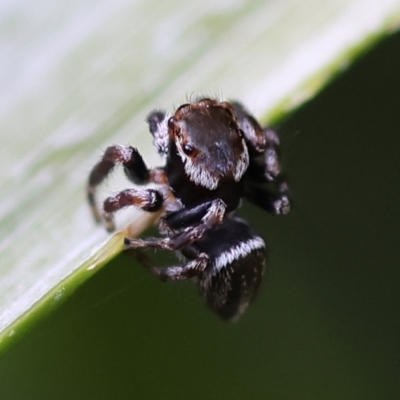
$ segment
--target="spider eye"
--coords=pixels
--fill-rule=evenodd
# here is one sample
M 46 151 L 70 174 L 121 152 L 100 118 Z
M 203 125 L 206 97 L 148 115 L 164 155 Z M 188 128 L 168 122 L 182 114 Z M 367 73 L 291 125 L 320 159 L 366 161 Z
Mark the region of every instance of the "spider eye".
M 182 148 L 185 153 L 185 154 L 189 156 L 193 154 L 195 149 L 194 149 L 193 145 L 187 143 L 182 146 Z
M 174 117 L 170 117 L 168 121 L 168 127 L 169 129 L 173 129 L 175 126 L 175 122 Z

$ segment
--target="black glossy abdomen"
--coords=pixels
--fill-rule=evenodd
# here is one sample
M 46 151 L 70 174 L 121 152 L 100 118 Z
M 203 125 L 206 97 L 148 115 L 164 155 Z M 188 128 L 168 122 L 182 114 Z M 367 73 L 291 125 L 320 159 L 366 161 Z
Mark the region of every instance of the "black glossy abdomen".
M 222 319 L 227 320 L 234 319 L 242 314 L 250 303 L 254 300 L 260 286 L 265 267 L 267 254 L 264 241 L 242 220 L 238 218 L 226 219 L 223 224 L 210 231 L 199 241 L 193 244 L 198 253 L 204 252 L 210 256 L 210 266 L 198 277 L 197 284 L 199 293 L 209 308 Z

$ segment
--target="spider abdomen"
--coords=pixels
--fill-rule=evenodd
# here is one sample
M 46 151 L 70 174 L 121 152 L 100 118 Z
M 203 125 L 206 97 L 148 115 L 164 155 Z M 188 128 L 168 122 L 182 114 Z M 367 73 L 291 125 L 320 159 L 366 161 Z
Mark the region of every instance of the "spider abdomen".
M 223 224 L 207 233 L 203 239 L 194 244 L 197 251 L 207 253 L 210 258 L 209 265 L 197 278 L 198 291 L 209 308 L 221 318 L 227 320 L 237 319 L 254 299 L 261 283 L 266 261 L 266 249 L 264 240 L 260 237 L 242 220 L 238 218 L 226 219 Z

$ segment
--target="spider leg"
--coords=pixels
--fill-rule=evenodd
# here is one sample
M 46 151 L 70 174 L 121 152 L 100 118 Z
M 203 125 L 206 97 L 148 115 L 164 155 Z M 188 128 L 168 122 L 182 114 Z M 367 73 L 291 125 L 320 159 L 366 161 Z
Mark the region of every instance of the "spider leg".
M 130 146 L 113 145 L 107 148 L 99 162 L 94 166 L 89 175 L 86 190 L 88 202 L 91 208 L 93 217 L 97 222 L 101 222 L 101 215 L 96 205 L 96 192 L 97 188 L 110 174 L 114 170 L 116 166 L 121 165 L 124 167 L 124 171 L 129 180 L 137 184 L 146 184 L 150 182 L 159 183 L 163 183 L 167 182 L 165 174 L 162 169 L 157 169 L 149 170 L 138 150 Z
M 285 181 L 282 181 L 278 186 L 278 194 L 274 193 L 262 187 L 252 184 L 246 185 L 245 190 L 245 197 L 252 203 L 266 211 L 276 215 L 284 215 L 289 213 L 291 208 L 291 202 L 289 196 L 289 190 L 287 185 Z
M 149 258 L 142 252 L 136 249 L 135 249 L 133 254 L 138 261 L 147 269 L 156 276 L 162 281 L 173 280 L 183 280 L 188 279 L 194 277 L 198 275 L 206 269 L 209 264 L 209 258 L 207 254 L 203 253 L 196 252 L 193 256 L 193 258 L 185 264 L 180 266 L 156 267 L 153 266 Z
M 240 127 L 243 132 L 250 155 L 251 160 L 248 175 L 249 179 L 259 183 L 273 181 L 281 174 L 281 168 L 278 151 L 280 143 L 279 138 L 275 131 L 267 127 L 263 128 L 253 116 L 245 109 L 243 105 L 237 102 L 231 102 Z
M 209 210 L 212 205 L 213 201 L 208 201 L 192 208 L 183 208 L 177 211 L 168 214 L 160 220 L 160 227 L 163 231 L 170 232 L 180 230 L 200 223 L 202 219 L 206 214 Z
M 184 229 L 165 238 L 132 238 L 134 239 L 125 238 L 125 245 L 129 248 L 146 248 L 144 247 L 158 248 L 164 250 L 178 250 L 202 238 L 206 231 L 222 223 L 225 214 L 226 206 L 222 200 L 217 199 L 212 201 L 211 201 L 206 212 L 205 211 L 202 206 L 195 207 L 195 211 L 199 213 L 200 215 L 195 215 L 195 212 L 191 213 L 184 209 L 178 211 L 174 214 L 183 216 L 180 218 L 176 217 L 175 224 L 182 226 L 186 226 Z M 203 215 L 200 222 L 192 226 L 190 223 L 193 219 L 197 219 L 201 215 Z M 164 222 L 167 226 L 168 229 L 168 222 Z M 188 220 L 184 221 L 186 217 Z
M 282 173 L 279 150 L 280 141 L 276 132 L 268 127 L 263 128 L 253 116 L 249 114 L 243 105 L 237 102 L 233 102 L 232 104 L 240 127 L 244 134 L 249 151 L 250 156 L 250 163 L 246 175 L 245 197 L 251 202 L 265 210 L 274 214 L 287 214 L 290 210 L 289 190 L 288 185 Z M 258 187 L 257 184 L 267 183 L 272 181 L 277 189 L 278 194 L 274 194 L 266 189 Z
M 204 253 L 199 253 L 198 257 L 181 266 L 171 266 L 164 268 L 153 267 L 151 270 L 159 279 L 163 281 L 172 280 L 172 281 L 179 280 L 183 280 L 187 279 L 192 278 L 198 275 L 206 269 L 209 263 L 209 257 Z
M 169 137 L 168 126 L 168 120 L 170 115 L 161 110 L 152 111 L 147 117 L 146 120 L 149 126 L 149 130 L 152 135 L 154 139 L 153 144 L 157 149 L 160 155 L 165 156 L 168 154 Z
M 251 158 L 265 150 L 267 144 L 266 141 L 266 137 L 263 129 L 258 122 L 245 108 L 242 104 L 236 101 L 231 102 L 231 103 L 238 122 L 239 126 L 243 133 L 245 138 L 246 144 L 249 150 L 250 156 Z
M 106 228 L 110 232 L 115 229 L 114 222 L 114 213 L 123 208 L 129 206 L 134 206 L 144 211 L 151 212 L 159 211 L 163 205 L 164 201 L 162 194 L 157 190 L 153 189 L 135 188 L 127 189 L 107 198 L 104 202 L 104 207 L 103 218 L 106 224 Z

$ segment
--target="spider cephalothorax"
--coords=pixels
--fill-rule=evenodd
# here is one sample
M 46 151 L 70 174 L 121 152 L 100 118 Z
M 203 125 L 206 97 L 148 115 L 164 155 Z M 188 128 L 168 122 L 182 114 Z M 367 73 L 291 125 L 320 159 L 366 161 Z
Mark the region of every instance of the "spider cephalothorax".
M 165 171 L 168 177 L 169 184 L 174 194 L 187 206 L 195 206 L 200 198 L 204 200 L 220 199 L 224 201 L 228 212 L 236 209 L 243 194 L 243 176 L 249 166 L 249 159 L 248 150 L 243 133 L 239 126 L 231 105 L 227 102 L 219 102 L 209 99 L 202 99 L 197 102 L 181 105 L 172 116 L 160 111 L 155 111 L 148 116 L 150 130 L 154 137 L 154 145 L 166 159 Z
M 209 190 L 215 190 L 221 184 L 221 180 L 239 182 L 247 169 L 249 164 L 248 150 L 244 140 L 243 134 L 238 125 L 230 104 L 226 102 L 219 103 L 214 100 L 205 99 L 197 103 L 180 106 L 173 116 L 168 121 L 170 137 L 169 162 L 176 163 L 180 161 L 183 165 L 186 176 L 196 185 L 203 187 Z
M 148 169 L 137 149 L 118 145 L 109 147 L 90 173 L 87 189 L 88 200 L 97 221 L 104 219 L 108 230 L 114 230 L 113 214 L 120 209 L 132 205 L 148 212 L 158 211 L 163 207 L 166 194 L 172 193 L 174 200 L 165 210 L 159 224 L 160 231 L 165 237 L 155 238 L 125 239 L 125 245 L 130 248 L 142 248 L 151 247 L 166 250 L 177 250 L 189 261 L 184 265 L 161 269 L 148 265 L 151 271 L 163 280 L 173 280 L 195 278 L 201 295 L 210 308 L 224 319 L 233 319 L 242 313 L 256 294 L 264 270 L 266 254 L 264 241 L 250 229 L 244 221 L 232 216 L 243 198 L 274 214 L 287 214 L 290 209 L 287 184 L 282 178 L 278 152 L 279 141 L 275 132 L 268 128 L 264 128 L 237 102 L 224 102 L 206 98 L 181 106 L 171 115 L 159 110 L 151 112 L 147 119 L 156 149 L 167 160 L 164 167 Z M 159 189 L 133 188 L 124 190 L 105 200 L 102 215 L 97 209 L 95 199 L 96 188 L 117 164 L 122 164 L 126 175 L 134 184 L 141 185 L 152 182 L 159 185 Z M 274 184 L 276 190 L 271 192 L 261 185 L 270 182 Z

